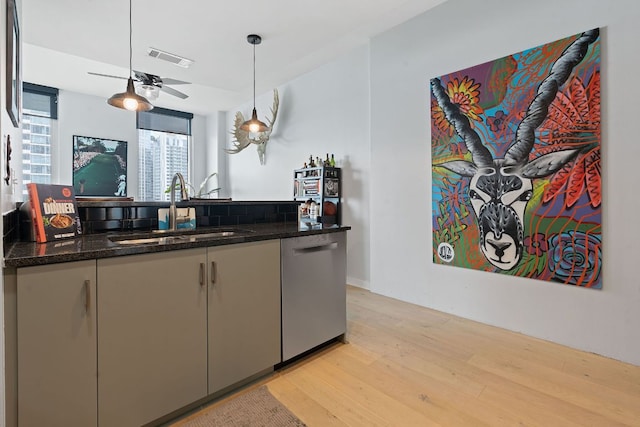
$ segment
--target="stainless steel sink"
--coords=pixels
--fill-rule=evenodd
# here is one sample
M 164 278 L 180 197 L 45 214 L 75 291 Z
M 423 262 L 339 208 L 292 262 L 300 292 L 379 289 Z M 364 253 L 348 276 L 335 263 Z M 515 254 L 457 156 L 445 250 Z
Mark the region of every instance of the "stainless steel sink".
M 124 237 L 110 237 L 111 241 L 117 244 L 126 245 L 161 244 L 167 244 L 185 242 L 193 242 L 197 241 L 221 238 L 235 237 L 254 233 L 251 230 L 237 229 L 231 230 L 212 230 L 200 232 L 186 231 L 182 232 L 178 231 L 158 230 L 153 230 L 153 234 L 158 233 L 167 235 L 148 237 L 134 237 L 130 238 Z
M 235 231 L 220 231 L 218 232 L 214 232 L 194 234 L 186 236 L 183 236 L 192 239 L 196 239 L 194 240 L 205 239 L 213 238 L 228 237 L 232 237 L 243 233 L 239 233 Z
M 144 238 L 133 238 L 129 239 L 125 238 L 110 238 L 111 241 L 118 244 L 127 245 L 152 244 L 162 244 L 175 243 L 181 241 L 186 241 L 185 236 L 181 236 L 177 235 L 175 236 L 154 237 Z

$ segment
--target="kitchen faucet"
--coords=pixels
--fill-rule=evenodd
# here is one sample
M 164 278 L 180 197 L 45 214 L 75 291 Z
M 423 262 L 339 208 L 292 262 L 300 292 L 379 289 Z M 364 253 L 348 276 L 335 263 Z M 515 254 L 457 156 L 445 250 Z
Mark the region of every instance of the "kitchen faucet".
M 179 180 L 179 183 L 181 191 L 181 201 L 185 201 L 190 200 L 187 191 L 184 179 L 182 173 L 176 172 L 172 179 L 170 190 L 170 202 L 171 202 L 169 210 L 169 230 L 174 231 L 177 229 L 177 210 L 175 202 L 175 188 L 177 183 L 176 180 Z

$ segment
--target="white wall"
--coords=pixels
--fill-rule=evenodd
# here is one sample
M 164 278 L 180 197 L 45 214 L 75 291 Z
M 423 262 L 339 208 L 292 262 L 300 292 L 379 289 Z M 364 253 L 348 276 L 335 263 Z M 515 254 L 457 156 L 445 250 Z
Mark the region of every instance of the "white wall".
M 205 168 L 205 173 L 201 179 L 195 181 L 198 186 L 207 177 L 212 173 L 217 173 L 216 178 L 212 178 L 206 183 L 205 192 L 216 188 L 220 188 L 219 192 L 210 194 L 212 197 L 223 198 L 229 197 L 230 192 L 227 180 L 226 157 L 220 148 L 224 148 L 227 141 L 226 112 L 218 112 L 206 116 L 206 143 L 204 146 L 204 152 L 196 153 L 196 156 L 201 156 L 206 159 Z
M 0 0 L 0 43 L 0 127 L 1 144 L 0 157 L 0 169 L 2 177 L 5 177 L 6 157 L 6 146 L 7 136 L 10 136 L 13 149 L 10 164 L 11 169 L 20 169 L 21 164 L 20 151 L 21 129 L 14 127 L 5 107 L 6 81 L 6 13 L 7 9 L 6 0 Z M 0 427 L 5 426 L 6 411 L 4 395 L 6 374 L 5 363 L 4 294 L 4 286 L 3 277 L 0 276 L 0 320 Z M 3 214 L 15 209 L 15 198 L 19 188 L 15 184 L 7 185 L 0 179 L 0 209 Z M 22 28 L 21 16 L 22 0 L 16 0 L 19 22 L 18 29 Z M 0 221 L 0 236 L 4 236 L 3 221 Z M 0 253 L 4 253 L 2 239 L 0 239 Z
M 640 152 L 635 127 L 640 86 L 634 84 L 640 63 L 636 41 L 640 40 L 640 2 L 633 0 L 602 1 L 598 0 L 539 0 L 535 2 L 504 0 L 450 0 L 435 9 L 375 38 L 371 43 L 371 170 L 386 173 L 371 173 L 371 236 L 371 290 L 379 293 L 636 364 L 640 364 L 640 284 L 636 269 L 640 228 L 635 225 L 639 205 L 630 172 L 636 170 Z M 428 83 L 431 78 L 584 31 L 601 26 L 603 196 L 603 290 L 599 291 L 433 264 L 431 260 L 431 174 Z
M 291 200 L 293 196 L 293 170 L 302 167 L 311 155 L 325 158 L 327 153 L 335 155 L 337 166 L 342 167 L 343 181 L 343 224 L 353 226 L 348 235 L 348 282 L 368 287 L 369 273 L 369 174 L 369 82 L 368 78 L 369 56 L 368 47 L 362 47 L 341 58 L 300 77 L 278 88 L 280 99 L 280 106 L 277 120 L 266 151 L 266 164 L 261 166 L 255 147 L 251 146 L 237 154 L 220 154 L 227 157 L 231 195 L 234 200 Z M 269 92 L 259 96 L 255 102 L 260 120 L 270 115 L 270 108 L 273 102 L 273 93 Z M 235 112 L 240 110 L 246 118 L 251 113 L 252 101 L 228 112 L 227 120 L 228 128 L 232 129 Z M 230 134 L 226 147 L 232 147 Z

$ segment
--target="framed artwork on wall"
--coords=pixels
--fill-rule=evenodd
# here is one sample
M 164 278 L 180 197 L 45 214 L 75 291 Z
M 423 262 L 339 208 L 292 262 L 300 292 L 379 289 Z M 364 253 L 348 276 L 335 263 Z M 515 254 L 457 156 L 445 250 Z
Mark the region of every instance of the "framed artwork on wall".
M 123 141 L 101 138 L 74 135 L 73 140 L 73 187 L 77 197 L 126 197 L 127 193 L 127 142 Z
M 20 121 L 22 85 L 21 74 L 21 59 L 19 22 L 15 0 L 7 0 L 6 21 L 6 108 L 14 127 L 19 127 Z
M 436 263 L 595 289 L 602 288 L 602 217 L 600 81 L 600 29 L 591 30 L 478 65 L 431 79 L 431 124 L 433 259 Z

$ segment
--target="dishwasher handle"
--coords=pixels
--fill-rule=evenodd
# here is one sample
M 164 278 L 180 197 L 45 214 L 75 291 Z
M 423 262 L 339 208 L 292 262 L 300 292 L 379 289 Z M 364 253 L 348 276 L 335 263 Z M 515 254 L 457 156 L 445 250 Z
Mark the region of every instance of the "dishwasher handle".
M 293 248 L 293 255 L 301 255 L 319 252 L 333 250 L 338 248 L 338 242 L 333 242 L 331 243 L 314 246 L 299 248 Z

